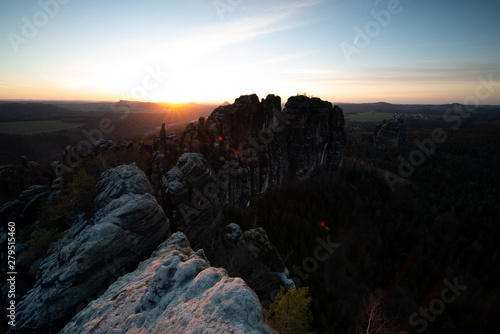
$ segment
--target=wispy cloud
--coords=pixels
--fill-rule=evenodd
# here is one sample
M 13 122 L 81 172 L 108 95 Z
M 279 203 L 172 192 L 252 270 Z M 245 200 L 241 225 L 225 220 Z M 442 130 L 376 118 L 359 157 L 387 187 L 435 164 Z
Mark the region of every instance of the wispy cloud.
M 226 21 L 214 22 L 213 24 L 200 26 L 174 39 L 167 39 L 152 50 L 154 55 L 161 55 L 174 60 L 184 63 L 188 60 L 216 52 L 226 47 L 246 42 L 310 24 L 313 21 L 306 19 L 299 19 L 299 16 L 305 8 L 317 6 L 324 2 L 324 0 L 308 0 L 288 3 L 284 2 L 264 7 L 256 13 Z
M 0 89 L 8 89 L 13 90 L 17 89 L 17 88 L 5 85 L 3 82 L 0 82 Z
M 309 51 L 282 55 L 253 62 L 242 63 L 225 70 L 239 70 L 247 68 L 256 68 L 261 67 L 266 65 L 281 64 L 291 60 L 293 60 L 305 57 L 316 54 L 319 50 L 313 50 Z M 288 72 L 290 71 L 285 71 Z
M 336 68 L 310 68 L 287 71 L 291 74 L 301 75 L 301 80 L 307 82 L 339 83 L 340 82 L 361 82 L 384 83 L 390 82 L 410 84 L 415 83 L 426 83 L 430 84 L 449 83 L 457 83 L 474 82 L 478 80 L 478 76 L 492 74 L 494 78 L 500 78 L 500 62 L 493 62 L 489 63 L 463 62 L 457 61 L 444 64 L 439 61 L 435 61 L 427 60 L 416 63 L 408 62 L 404 62 L 390 66 L 376 66 L 378 67 L 365 66 L 345 68 L 340 67 Z
M 146 66 L 159 67 L 165 72 L 174 72 L 179 76 L 196 75 L 195 70 L 202 68 L 202 72 L 198 71 L 198 78 L 205 73 L 212 73 L 211 68 L 223 66 L 221 59 L 227 57 L 226 48 L 245 43 L 285 31 L 310 24 L 312 19 L 304 19 L 299 16 L 308 8 L 313 8 L 325 2 L 325 0 L 304 0 L 290 2 L 282 1 L 255 5 L 255 11 L 242 11 L 244 15 L 223 21 L 217 20 L 209 24 L 204 23 L 197 26 L 191 26 L 189 30 L 184 30 L 175 36 L 169 33 L 127 43 L 121 41 L 107 48 L 109 52 L 92 55 L 84 55 L 79 59 L 73 57 L 64 64 L 54 65 L 43 74 L 46 81 L 64 90 L 87 89 L 114 91 L 119 87 L 130 90 L 133 86 L 142 82 Z M 315 51 L 304 51 L 293 54 L 279 55 L 274 54 L 268 59 L 259 59 L 246 62 L 242 59 L 227 63 L 226 73 L 231 66 L 243 68 L 283 62 L 287 60 L 303 57 Z

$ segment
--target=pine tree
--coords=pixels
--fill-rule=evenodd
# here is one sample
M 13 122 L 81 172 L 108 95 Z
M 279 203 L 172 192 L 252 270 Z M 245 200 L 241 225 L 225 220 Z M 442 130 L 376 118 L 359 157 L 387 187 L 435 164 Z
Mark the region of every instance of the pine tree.
M 276 323 L 280 334 L 298 334 L 307 333 L 312 319 L 312 315 L 309 307 L 312 299 L 309 295 L 309 288 L 307 287 L 296 289 L 292 286 L 291 290 L 285 291 L 283 287 L 281 287 L 279 292 L 275 298 L 275 300 L 271 306 L 271 310 L 274 320 Z

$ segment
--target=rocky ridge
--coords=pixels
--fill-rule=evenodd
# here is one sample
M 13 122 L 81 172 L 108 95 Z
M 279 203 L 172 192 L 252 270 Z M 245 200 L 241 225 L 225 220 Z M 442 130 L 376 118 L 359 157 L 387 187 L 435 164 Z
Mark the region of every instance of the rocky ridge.
M 160 198 L 169 217 L 172 223 L 173 230 L 185 232 L 192 244 L 197 245 L 204 239 L 208 239 L 209 243 L 216 238 L 217 229 L 221 220 L 221 211 L 222 207 L 217 194 L 217 187 L 215 181 L 215 173 L 201 154 L 195 153 L 185 153 L 178 159 L 177 164 L 166 173 L 162 180 L 163 191 Z
M 64 238 L 52 246 L 39 268 L 36 284 L 18 306 L 19 332 L 42 333 L 60 329 L 71 317 L 77 314 L 64 330 L 70 332 L 79 326 L 92 332 L 119 327 L 118 331 L 159 332 L 163 326 L 171 326 L 172 332 L 179 332 L 187 323 L 194 332 L 217 330 L 233 332 L 270 332 L 263 321 L 257 297 L 241 279 L 229 278 L 224 270 L 211 268 L 201 249 L 194 253 L 189 246 L 188 238 L 197 250 L 208 243 L 210 249 L 224 254 L 223 266 L 234 276 L 242 277 L 262 300 L 270 301 L 280 282 L 290 287 L 288 271 L 264 230 L 257 227 L 243 232 L 236 224 L 231 223 L 225 236 L 221 224 L 222 206 L 247 207 L 253 197 L 264 194 L 271 185 L 280 185 L 288 175 L 305 180 L 320 168 L 332 173 L 341 166 L 345 141 L 343 110 L 317 98 L 292 96 L 281 110 L 281 97 L 270 95 L 261 100 L 255 95 L 240 96 L 233 104 L 220 106 L 208 117 L 189 124 L 183 132 L 166 134 L 165 126 L 153 145 L 139 145 L 139 154 L 148 153 L 147 176 L 135 164 L 116 167 L 102 174 L 98 184 L 90 220 L 77 219 Z M 128 299 L 128 284 L 140 287 L 142 274 L 136 270 L 120 285 L 116 283 L 104 295 L 115 294 L 111 299 L 97 300 L 86 309 L 93 310 L 79 312 L 82 307 L 106 289 L 119 272 L 129 272 L 169 235 L 170 231 L 183 231 L 161 246 L 141 269 L 143 274 L 151 270 L 145 267 L 152 266 L 156 283 L 145 280 L 146 289 Z M 84 157 L 107 155 L 122 149 L 131 149 L 132 143 L 116 144 L 108 140 L 94 142 L 88 153 L 81 147 L 65 149 L 62 162 L 56 162 L 53 166 L 56 171 L 68 171 Z M 42 198 L 57 193 L 58 181 L 53 186 L 30 189 Z M 182 285 L 191 280 L 203 288 L 198 296 Z M 200 306 L 199 320 L 190 323 L 184 312 L 196 312 Z M 167 274 L 157 262 L 176 263 Z M 217 293 L 223 293 L 228 309 L 219 307 Z M 135 305 L 132 311 L 128 305 L 115 303 L 122 298 Z M 119 315 L 109 313 L 113 307 L 124 311 Z M 178 286 L 176 297 L 171 295 L 171 286 Z M 250 312 L 252 316 L 243 320 L 245 312 Z M 133 315 L 144 310 L 144 317 Z M 134 299 L 143 294 L 139 303 Z M 13 214 L 6 208 L 5 215 Z
M 22 332 L 42 333 L 56 330 L 99 292 L 106 288 L 119 272 L 147 256 L 169 233 L 169 222 L 161 207 L 152 194 L 152 189 L 145 175 L 136 164 L 122 166 L 109 170 L 101 176 L 94 205 L 94 217 L 89 221 L 83 221 L 72 226 L 63 238 L 54 244 L 40 266 L 35 285 L 18 305 L 18 328 L 22 328 Z
M 239 278 L 230 278 L 224 269 L 211 267 L 202 250 L 195 252 L 190 248 L 189 242 L 183 233 L 178 232 L 162 243 L 149 259 L 141 263 L 135 271 L 120 278 L 100 297 L 92 302 L 68 323 L 60 333 L 198 333 L 272 333 L 263 318 L 259 301 L 253 291 Z
M 207 119 L 203 117 L 187 126 L 186 130 L 172 137 L 160 136 L 156 145 L 161 153 L 159 160 L 154 163 L 159 166 L 173 165 L 179 156 L 187 152 L 202 154 L 214 170 L 220 190 L 219 197 L 226 204 L 238 207 L 248 207 L 251 197 L 264 193 L 271 184 L 280 185 L 288 174 L 306 180 L 315 170 L 322 168 L 333 173 L 342 163 L 346 135 L 344 129 L 344 118 L 342 109 L 318 98 L 299 96 L 290 97 L 282 110 L 280 96 L 270 95 L 260 101 L 256 94 L 238 97 L 233 104 L 221 106 L 215 109 Z M 152 174 L 159 177 L 160 172 Z

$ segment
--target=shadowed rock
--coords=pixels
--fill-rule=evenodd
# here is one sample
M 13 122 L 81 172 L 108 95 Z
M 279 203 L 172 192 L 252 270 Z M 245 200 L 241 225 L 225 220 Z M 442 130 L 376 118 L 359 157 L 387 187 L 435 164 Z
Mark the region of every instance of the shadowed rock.
M 69 231 L 66 236 L 51 247 L 47 256 L 41 264 L 35 285 L 18 305 L 18 322 L 12 330 L 29 333 L 42 333 L 60 329 L 73 315 L 93 297 L 112 282 L 122 270 L 131 270 L 130 266 L 147 256 L 169 233 L 169 222 L 162 209 L 150 192 L 151 188 L 144 173 L 133 164 L 128 166 L 122 166 L 109 170 L 103 174 L 99 182 L 98 193 L 94 202 L 95 215 L 84 228 L 78 224 Z
M 180 157 L 176 166 L 166 173 L 163 179 L 163 196 L 164 206 L 168 215 L 171 220 L 174 230 L 184 232 L 190 239 L 194 246 L 198 246 L 201 241 L 205 238 L 210 242 L 214 239 L 221 216 L 221 206 L 218 198 L 214 172 L 202 155 L 197 153 L 185 153 Z
M 266 192 L 271 184 L 281 184 L 288 174 L 304 179 L 308 178 L 317 169 L 321 167 L 332 173 L 342 164 L 345 143 L 344 120 L 342 109 L 318 98 L 299 96 L 290 97 L 283 110 L 281 110 L 281 97 L 270 95 L 260 101 L 256 94 L 238 97 L 233 104 L 221 106 L 215 109 L 207 119 L 201 119 L 188 125 L 185 131 L 177 135 L 163 153 L 168 157 L 179 156 L 185 152 L 195 152 L 203 154 L 217 175 L 217 180 L 221 190 L 220 197 L 226 203 L 236 207 L 247 207 L 252 197 Z
M 406 135 L 404 123 L 403 119 L 397 118 L 385 121 L 376 126 L 374 133 L 374 141 L 376 149 L 395 148 L 402 148 L 406 146 Z
M 255 258 L 260 260 L 260 261 L 274 272 L 283 272 L 285 268 L 284 264 L 276 249 L 269 240 L 267 234 L 262 227 L 245 231 L 238 241 L 238 244 L 242 245 Z

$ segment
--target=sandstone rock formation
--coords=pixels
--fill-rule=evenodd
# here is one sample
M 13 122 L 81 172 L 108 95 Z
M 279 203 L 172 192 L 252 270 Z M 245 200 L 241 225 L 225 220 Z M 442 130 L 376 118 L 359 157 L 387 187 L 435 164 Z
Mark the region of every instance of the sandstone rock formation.
M 393 119 L 384 121 L 378 125 L 376 127 L 374 131 L 374 141 L 376 149 L 395 148 L 402 148 L 406 146 L 406 135 L 404 123 L 404 119 L 398 118 Z
M 100 139 L 90 144 L 82 146 L 79 145 L 75 147 L 70 146 L 66 146 L 62 153 L 62 160 L 53 162 L 52 166 L 57 176 L 61 176 L 64 172 L 69 171 L 73 168 L 79 166 L 84 159 L 99 156 L 111 155 L 119 150 L 129 150 L 133 148 L 133 143 L 129 141 L 123 141 L 120 143 L 116 143 L 111 140 Z
M 51 193 L 51 189 L 49 186 L 39 185 L 33 185 L 22 192 L 16 200 L 7 203 L 0 207 L 0 219 L 4 225 L 9 221 L 13 221 L 17 223 L 19 227 L 23 227 L 27 224 L 32 224 L 37 221 L 38 210 L 42 199 L 47 197 Z
M 231 223 L 226 226 L 226 232 L 224 238 L 225 240 L 229 242 L 236 243 L 243 233 L 242 230 L 239 225 L 235 224 L 236 223 Z
M 186 152 L 202 153 L 215 172 L 220 189 L 220 197 L 225 203 L 237 207 L 247 207 L 251 198 L 266 191 L 271 184 L 281 184 L 286 175 L 293 175 L 304 180 L 320 167 L 332 172 L 342 164 L 345 141 L 343 110 L 317 98 L 309 98 L 305 96 L 290 97 L 283 110 L 281 110 L 281 97 L 270 95 L 260 101 L 256 94 L 238 97 L 234 104 L 221 106 L 215 109 L 207 119 L 201 118 L 196 122 L 189 124 L 186 129 L 164 145 L 165 149 L 161 152 L 167 160 L 166 165 L 174 164 L 172 160 Z
M 20 165 L 8 165 L 0 166 L 0 203 L 4 204 L 9 201 L 15 200 L 22 192 L 32 186 L 39 185 L 49 185 L 54 175 L 47 175 L 38 163 L 28 160 L 26 156 L 22 156 L 20 160 Z
M 262 227 L 245 231 L 241 237 L 237 242 L 244 247 L 254 258 L 260 259 L 262 263 L 269 267 L 273 272 L 283 272 L 285 269 L 284 265 L 276 249 L 269 240 L 267 234 Z
M 209 242 L 213 241 L 217 233 L 217 228 L 220 222 L 221 214 L 221 206 L 217 194 L 217 188 L 214 171 L 208 164 L 205 158 L 200 153 L 185 153 L 179 158 L 176 166 L 166 173 L 163 179 L 163 192 L 161 198 L 165 209 L 171 221 L 173 230 L 184 232 L 195 247 L 205 239 Z
M 179 232 L 172 235 L 166 242 L 162 243 L 149 259 L 141 263 L 135 271 L 122 277 L 116 282 L 100 297 L 91 303 L 68 323 L 60 333 L 64 334 L 85 333 L 201 333 L 271 333 L 270 329 L 264 321 L 261 310 L 261 306 L 257 297 L 240 278 L 229 278 L 225 270 L 211 267 L 202 250 L 193 252 L 185 235 Z
M 169 235 L 169 222 L 162 209 L 152 194 L 151 186 L 145 175 L 136 165 L 122 166 L 109 170 L 100 177 L 98 191 L 93 205 L 94 213 L 92 220 L 75 225 L 64 238 L 54 244 L 40 266 L 35 285 L 18 305 L 18 322 L 13 331 L 41 333 L 60 329 L 65 322 L 75 315 L 80 308 L 100 291 L 108 286 L 117 274 L 125 267 L 129 271 L 134 264 L 148 256 L 153 249 Z
M 134 163 L 130 165 L 124 165 L 108 170 L 102 174 L 98 182 L 97 187 L 96 194 L 94 202 L 93 211 L 96 212 L 114 200 L 119 198 L 124 195 L 129 194 L 149 194 L 154 195 L 152 187 L 145 174 Z
M 268 305 L 271 303 L 275 294 L 279 289 L 280 284 L 284 284 L 288 289 L 293 283 L 289 277 L 288 271 L 276 248 L 272 244 L 263 228 L 257 228 L 248 230 L 243 232 L 239 225 L 232 223 L 226 226 L 223 245 L 224 246 L 225 258 L 223 265 L 228 271 L 231 276 L 235 276 L 242 277 L 245 281 L 257 294 L 262 302 Z

